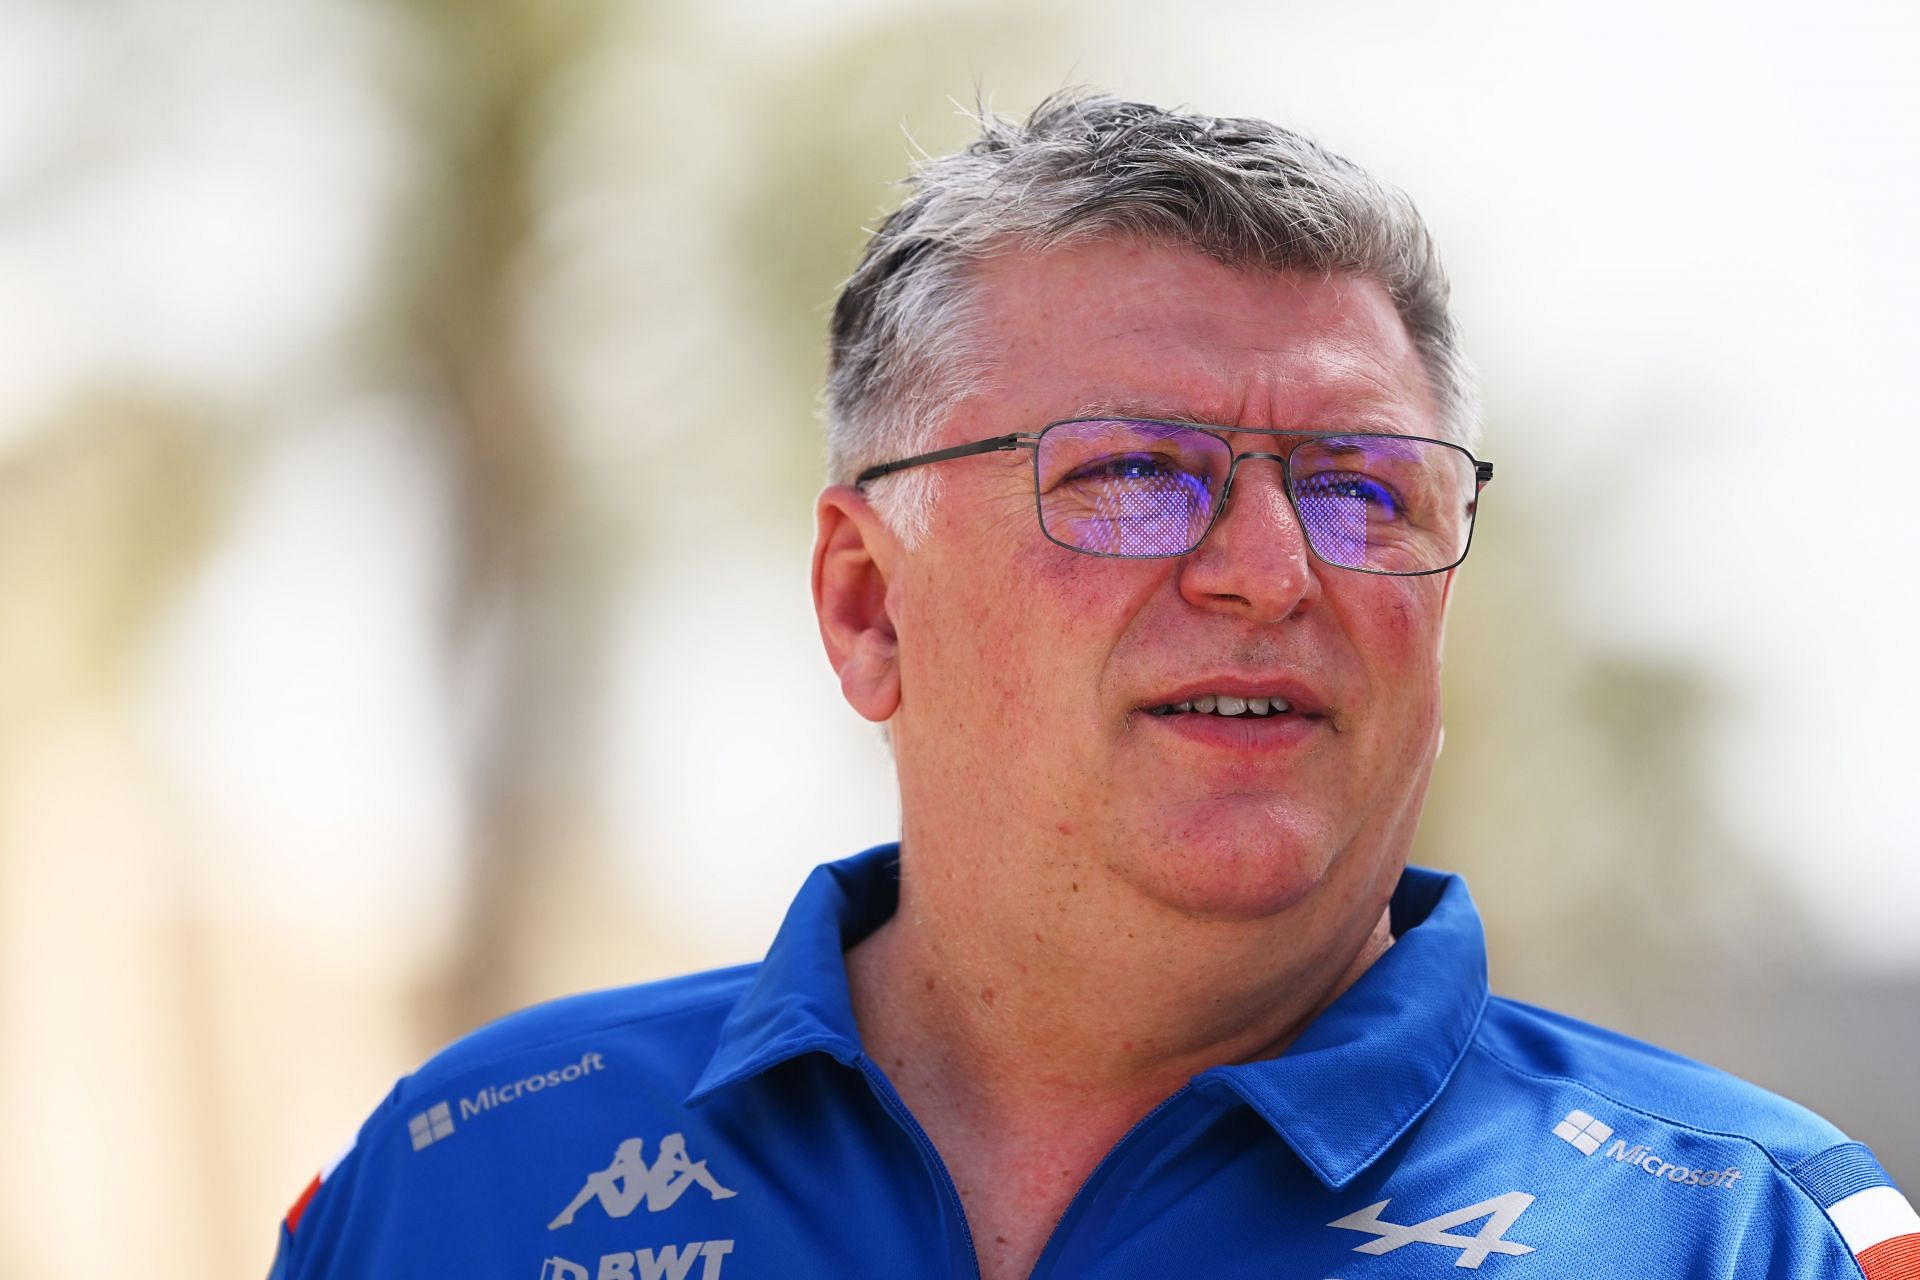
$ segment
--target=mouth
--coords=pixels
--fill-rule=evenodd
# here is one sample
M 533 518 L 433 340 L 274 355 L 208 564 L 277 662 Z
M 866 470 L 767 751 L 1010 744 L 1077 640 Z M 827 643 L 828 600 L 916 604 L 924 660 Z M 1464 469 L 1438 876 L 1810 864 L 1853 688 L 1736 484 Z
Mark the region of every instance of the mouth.
M 1247 677 L 1228 675 L 1196 680 L 1185 686 L 1166 690 L 1154 701 L 1137 707 L 1137 711 L 1156 718 L 1202 717 L 1246 721 L 1263 721 L 1283 718 L 1320 721 L 1333 719 L 1331 706 L 1306 682 L 1287 676 Z
M 1162 717 L 1182 715 L 1195 715 L 1231 718 L 1261 719 L 1294 714 L 1293 705 L 1281 696 L 1242 696 L 1222 694 L 1204 694 L 1191 699 L 1145 708 L 1146 714 Z
M 1174 739 L 1209 752 L 1266 759 L 1275 752 L 1288 756 L 1325 740 L 1326 731 L 1339 732 L 1331 707 L 1302 681 L 1286 678 L 1214 677 L 1164 692 L 1159 700 L 1135 708 L 1145 723 L 1163 727 Z

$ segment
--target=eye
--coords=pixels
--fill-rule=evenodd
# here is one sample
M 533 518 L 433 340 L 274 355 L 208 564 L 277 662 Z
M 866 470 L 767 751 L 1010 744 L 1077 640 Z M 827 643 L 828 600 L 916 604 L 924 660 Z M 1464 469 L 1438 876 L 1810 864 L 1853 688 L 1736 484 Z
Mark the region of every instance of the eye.
M 1388 486 L 1377 479 L 1358 472 L 1327 472 L 1309 476 L 1296 485 L 1296 499 L 1302 506 L 1333 501 L 1364 504 L 1369 519 L 1397 519 L 1403 514 L 1403 506 L 1395 492 Z
M 1089 481 L 1108 482 L 1130 482 L 1162 480 L 1178 473 L 1179 469 L 1169 457 L 1155 454 L 1135 452 L 1113 455 L 1096 459 L 1078 468 L 1065 478 L 1068 483 Z

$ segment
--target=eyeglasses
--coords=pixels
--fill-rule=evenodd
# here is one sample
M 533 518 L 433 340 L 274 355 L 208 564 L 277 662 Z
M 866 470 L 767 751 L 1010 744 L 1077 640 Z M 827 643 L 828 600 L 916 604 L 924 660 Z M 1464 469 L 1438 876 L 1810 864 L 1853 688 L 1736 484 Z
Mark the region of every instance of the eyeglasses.
M 1250 458 L 1279 462 L 1287 493 L 1312 554 L 1328 565 L 1375 574 L 1413 576 L 1442 572 L 1462 563 L 1468 551 L 1480 488 L 1492 480 L 1494 466 L 1449 441 L 1389 433 L 1230 430 L 1296 439 L 1284 452 L 1236 452 L 1220 430 L 1180 422 L 1092 417 L 1055 422 L 1036 433 L 1012 433 L 868 467 L 854 481 L 860 487 L 896 471 L 972 455 L 1025 448 L 1033 451 L 1036 504 L 1041 530 L 1053 542 L 1081 553 L 1118 558 L 1160 558 L 1184 555 L 1199 547 L 1227 504 L 1238 465 Z

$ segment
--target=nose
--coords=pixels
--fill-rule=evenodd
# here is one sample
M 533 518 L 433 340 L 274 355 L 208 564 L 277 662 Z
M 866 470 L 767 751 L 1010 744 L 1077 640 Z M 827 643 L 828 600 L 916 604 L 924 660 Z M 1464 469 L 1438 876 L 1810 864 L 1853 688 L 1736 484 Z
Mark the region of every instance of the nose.
M 1236 456 L 1223 493 L 1223 505 L 1203 543 L 1185 558 L 1180 575 L 1180 591 L 1191 604 L 1212 610 L 1230 612 L 1257 621 L 1280 621 L 1311 605 L 1320 595 L 1320 580 L 1303 530 L 1285 490 L 1283 459 L 1273 453 L 1247 453 Z

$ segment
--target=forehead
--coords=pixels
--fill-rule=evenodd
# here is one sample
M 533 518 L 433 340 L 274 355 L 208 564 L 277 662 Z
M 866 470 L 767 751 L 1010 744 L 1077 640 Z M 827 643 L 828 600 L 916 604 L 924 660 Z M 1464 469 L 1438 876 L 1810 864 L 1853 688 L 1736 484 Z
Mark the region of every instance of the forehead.
M 976 273 L 976 329 L 987 376 L 973 406 L 1005 424 L 992 429 L 1033 429 L 1045 421 L 1094 414 L 1180 419 L 1248 428 L 1369 429 L 1434 435 L 1434 404 L 1418 351 L 1382 285 L 1362 277 L 1228 266 L 1195 252 L 1130 241 L 1097 241 L 1036 254 L 1005 254 L 982 263 Z

